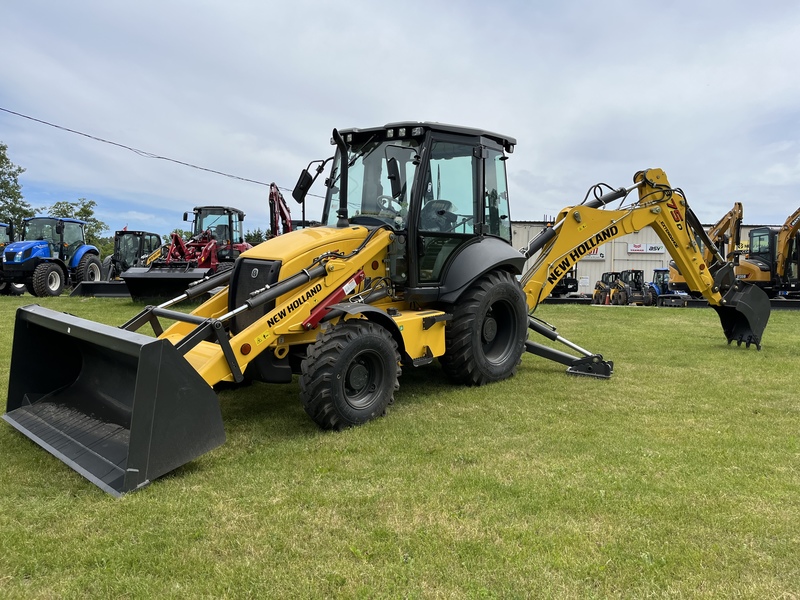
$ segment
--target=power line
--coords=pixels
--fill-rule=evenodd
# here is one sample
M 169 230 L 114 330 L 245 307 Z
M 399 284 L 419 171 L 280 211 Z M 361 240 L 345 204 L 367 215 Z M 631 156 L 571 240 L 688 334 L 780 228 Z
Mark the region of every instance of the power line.
M 243 177 L 208 168 L 171 158 L 140 150 L 120 143 L 108 140 L 82 132 L 52 123 L 4 108 L 0 107 L 1 111 L 32 121 L 94 140 L 128 150 L 140 156 L 148 158 L 163 160 L 207 172 L 246 182 L 269 187 L 269 183 Z M 284 191 L 289 191 L 289 188 L 278 187 Z M 322 197 L 311 194 L 309 196 Z

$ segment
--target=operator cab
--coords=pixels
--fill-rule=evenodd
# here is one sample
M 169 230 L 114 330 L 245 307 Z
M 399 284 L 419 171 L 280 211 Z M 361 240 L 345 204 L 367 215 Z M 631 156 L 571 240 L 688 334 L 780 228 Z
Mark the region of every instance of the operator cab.
M 240 244 L 244 242 L 243 229 L 244 212 L 238 209 L 224 206 L 205 206 L 194 208 L 192 213 L 184 213 L 184 221 L 188 221 L 191 214 L 193 219 L 192 237 L 197 240 L 206 232 L 210 232 L 212 238 L 216 239 L 219 245 Z
M 335 131 L 333 143 L 338 145 L 327 187 L 322 223 L 327 226 L 358 225 L 369 227 L 391 227 L 397 234 L 390 275 L 394 283 L 418 289 L 424 297 L 426 287 L 436 293 L 455 257 L 467 247 L 489 236 L 511 244 L 511 226 L 505 160 L 516 144 L 515 139 L 485 131 L 435 123 L 409 122 L 392 124 L 377 128 Z M 305 170 L 293 196 L 301 201 L 314 179 Z

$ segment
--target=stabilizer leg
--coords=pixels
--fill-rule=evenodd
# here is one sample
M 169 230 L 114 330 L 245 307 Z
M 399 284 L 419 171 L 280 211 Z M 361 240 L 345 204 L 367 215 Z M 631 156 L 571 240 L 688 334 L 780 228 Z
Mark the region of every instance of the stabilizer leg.
M 528 326 L 531 330 L 553 341 L 557 341 L 580 353 L 580 358 L 562 351 L 528 340 L 525 345 L 526 351 L 536 355 L 568 366 L 567 373 L 569 374 L 589 376 L 601 378 L 609 378 L 613 373 L 613 362 L 604 360 L 602 355 L 592 353 L 580 347 L 559 335 L 554 327 L 540 320 L 530 317 Z

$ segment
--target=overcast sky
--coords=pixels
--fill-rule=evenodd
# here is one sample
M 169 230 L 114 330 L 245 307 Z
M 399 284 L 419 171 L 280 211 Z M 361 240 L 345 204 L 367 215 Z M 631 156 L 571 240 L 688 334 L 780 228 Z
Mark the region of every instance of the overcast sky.
M 800 205 L 800 3 L 792 0 L 755 3 L 751 0 L 688 1 L 482 1 L 317 2 L 218 1 L 3 0 L 0 15 L 0 107 L 161 156 L 289 189 L 308 162 L 331 155 L 331 128 L 368 127 L 403 120 L 437 121 L 487 129 L 516 137 L 519 145 L 508 164 L 513 220 L 538 220 L 582 199 L 589 186 L 603 181 L 615 187 L 630 185 L 634 172 L 647 167 L 664 168 L 673 186 L 680 187 L 703 223 L 713 223 L 737 201 L 743 202 L 745 224 L 780 224 Z M 0 136 L 13 163 L 27 170 L 20 178 L 24 199 L 35 207 L 85 198 L 97 201 L 96 215 L 114 230 L 125 226 L 165 233 L 184 226 L 181 213 L 201 204 L 225 204 L 246 210 L 245 229 L 268 228 L 268 187 L 153 159 L 0 111 Z M 310 200 L 307 217 L 319 217 L 321 201 Z M 301 211 L 285 191 L 295 218 Z M 319 181 L 311 193 L 325 193 Z

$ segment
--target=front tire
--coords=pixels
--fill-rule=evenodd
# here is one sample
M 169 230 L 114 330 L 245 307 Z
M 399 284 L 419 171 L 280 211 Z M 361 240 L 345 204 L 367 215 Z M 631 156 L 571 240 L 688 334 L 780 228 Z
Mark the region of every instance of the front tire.
M 34 295 L 38 297 L 58 296 L 62 293 L 64 286 L 64 274 L 60 267 L 54 263 L 41 263 L 35 269 L 33 275 L 32 284 Z
M 0 281 L 0 295 L 18 296 L 23 294 L 25 290 L 24 285 L 10 282 Z
M 453 317 L 446 330 L 446 352 L 439 360 L 447 376 L 454 382 L 475 386 L 505 379 L 514 375 L 521 359 L 527 334 L 527 309 L 525 296 L 519 284 L 509 272 L 497 271 L 482 276 L 466 291 L 452 309 Z
M 401 373 L 399 365 L 400 358 L 395 340 L 387 330 L 367 320 L 356 319 L 340 323 L 318 337 L 317 341 L 309 347 L 301 366 L 300 395 L 303 406 L 307 413 L 321 428 L 338 430 L 365 423 L 384 414 L 399 386 L 398 379 Z

